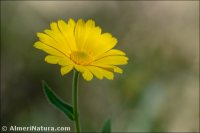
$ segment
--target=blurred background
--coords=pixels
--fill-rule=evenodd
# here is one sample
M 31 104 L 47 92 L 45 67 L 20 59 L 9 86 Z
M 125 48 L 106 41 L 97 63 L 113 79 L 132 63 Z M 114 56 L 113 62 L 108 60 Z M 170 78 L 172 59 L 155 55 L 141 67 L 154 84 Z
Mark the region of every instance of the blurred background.
M 58 95 L 68 102 L 72 102 L 71 97 L 71 91 L 72 73 L 61 77 L 59 65 L 51 65 L 44 62 L 45 53 L 34 48 L 33 44 L 37 41 L 36 32 L 40 32 L 49 27 L 49 23 L 62 19 L 67 21 L 70 17 L 76 19 L 82 18 L 86 20 L 91 18 L 95 20 L 97 25 L 103 28 L 103 32 L 111 32 L 118 40 L 117 48 L 126 52 L 130 60 L 128 65 L 123 66 L 124 72 L 122 75 L 116 74 L 114 81 L 93 79 L 91 83 L 80 78 L 79 95 L 82 129 L 84 131 L 96 132 L 100 131 L 104 121 L 109 116 L 112 120 L 112 131 L 118 132 L 199 132 L 199 25 L 199 5 L 198 1 L 163 1 L 165 2 L 157 1 L 125 1 L 98 1 L 94 2 L 90 1 L 78 1 L 74 2 L 70 1 L 39 1 L 29 2 L 23 1 L 15 2 L 1 1 L 1 124 L 6 125 L 29 126 L 29 125 L 48 126 L 70 126 L 72 131 L 74 131 L 73 123 L 62 113 L 55 109 L 49 104 L 44 96 L 41 86 L 41 80 L 45 80 L 53 89 Z

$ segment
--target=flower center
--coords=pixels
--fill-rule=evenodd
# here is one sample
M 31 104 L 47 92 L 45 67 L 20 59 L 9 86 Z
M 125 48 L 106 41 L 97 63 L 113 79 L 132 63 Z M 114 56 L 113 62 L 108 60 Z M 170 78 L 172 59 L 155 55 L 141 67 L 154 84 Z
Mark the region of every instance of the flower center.
M 76 51 L 72 52 L 70 56 L 71 60 L 77 64 L 82 65 L 87 65 L 94 60 L 93 59 L 89 54 L 88 54 L 82 51 Z

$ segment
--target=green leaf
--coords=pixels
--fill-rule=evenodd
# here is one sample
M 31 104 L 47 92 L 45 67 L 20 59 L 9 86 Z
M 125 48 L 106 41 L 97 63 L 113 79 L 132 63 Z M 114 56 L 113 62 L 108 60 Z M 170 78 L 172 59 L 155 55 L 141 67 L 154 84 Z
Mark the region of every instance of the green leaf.
M 106 120 L 102 129 L 102 133 L 111 133 L 111 122 L 110 118 Z
M 48 85 L 45 81 L 42 81 L 42 84 L 43 90 L 49 102 L 52 104 L 66 115 L 70 118 L 68 119 L 74 120 L 74 114 L 73 107 L 70 105 L 66 103 L 65 103 L 57 96 L 56 95 Z

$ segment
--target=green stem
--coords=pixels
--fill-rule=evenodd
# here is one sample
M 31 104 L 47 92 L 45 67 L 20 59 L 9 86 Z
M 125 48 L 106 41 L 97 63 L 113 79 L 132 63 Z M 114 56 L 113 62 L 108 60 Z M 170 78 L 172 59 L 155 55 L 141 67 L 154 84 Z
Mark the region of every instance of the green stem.
M 73 92 L 73 98 L 74 110 L 74 114 L 76 129 L 77 133 L 80 133 L 80 125 L 79 118 L 78 103 L 78 86 L 79 72 L 75 70 L 74 69 L 73 78 L 73 82 L 72 86 Z

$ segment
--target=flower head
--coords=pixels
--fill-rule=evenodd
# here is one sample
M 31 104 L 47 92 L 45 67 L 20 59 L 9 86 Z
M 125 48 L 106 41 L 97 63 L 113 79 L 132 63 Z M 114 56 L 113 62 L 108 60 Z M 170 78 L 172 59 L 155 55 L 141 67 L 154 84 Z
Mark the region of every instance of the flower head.
M 113 49 L 117 42 L 117 39 L 113 37 L 110 33 L 102 33 L 100 27 L 96 26 L 94 20 L 87 20 L 86 22 L 80 18 L 76 23 L 73 19 L 69 19 L 67 23 L 63 20 L 59 20 L 56 24 L 56 22 L 51 23 L 50 26 L 51 29 L 44 30 L 44 33 L 37 33 L 39 41 L 34 44 L 34 47 L 43 51 L 49 54 L 45 57 L 45 61 L 51 64 L 59 64 L 61 67 L 61 74 L 64 75 L 68 73 L 73 69 L 75 69 L 80 72 L 81 72 L 85 80 L 90 81 L 93 77 L 93 75 L 100 79 L 106 78 L 112 80 L 114 76 L 112 72 L 121 73 L 124 71 L 115 65 L 122 65 L 127 64 L 128 59 L 125 55 L 125 53 L 117 49 Z

